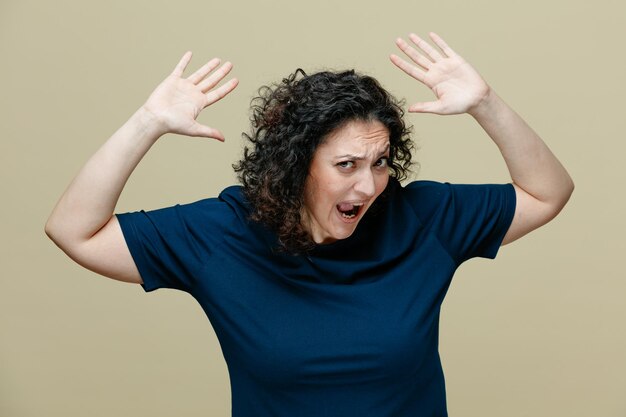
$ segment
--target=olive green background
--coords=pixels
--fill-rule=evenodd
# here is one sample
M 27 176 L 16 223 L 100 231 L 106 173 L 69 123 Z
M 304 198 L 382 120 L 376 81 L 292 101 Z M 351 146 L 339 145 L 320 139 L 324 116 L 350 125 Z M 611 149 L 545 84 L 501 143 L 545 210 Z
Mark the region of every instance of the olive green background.
M 319 1 L 315 2 L 107 1 L 0 1 L 0 92 L 2 201 L 0 307 L 0 415 L 10 417 L 61 416 L 230 416 L 230 393 L 227 369 L 215 334 L 197 303 L 188 294 L 164 289 L 146 295 L 140 287 L 103 278 L 74 264 L 46 238 L 42 229 L 53 205 L 87 158 L 136 110 L 188 49 L 194 51 L 190 71 L 214 56 L 233 61 L 240 85 L 230 96 L 205 111 L 199 120 L 224 131 L 227 141 L 165 136 L 147 155 L 129 181 L 118 205 L 118 211 L 156 208 L 212 196 L 236 180 L 230 166 L 241 154 L 241 132 L 248 129 L 248 104 L 260 85 L 279 80 L 300 66 L 306 70 L 356 68 L 378 78 L 390 91 L 409 102 L 430 99 L 430 91 L 395 68 L 388 60 L 395 36 L 436 31 L 482 75 L 542 136 L 571 173 L 577 187 L 569 204 L 552 223 L 501 250 L 496 261 L 474 259 L 459 269 L 443 305 L 440 344 L 451 417 L 549 416 L 554 417 L 626 417 L 626 284 L 623 266 L 626 201 L 624 195 L 625 67 L 623 1 L 413 1 L 407 2 Z M 413 125 L 421 168 L 416 178 L 456 182 L 507 182 L 509 176 L 496 148 L 469 116 L 407 115 Z

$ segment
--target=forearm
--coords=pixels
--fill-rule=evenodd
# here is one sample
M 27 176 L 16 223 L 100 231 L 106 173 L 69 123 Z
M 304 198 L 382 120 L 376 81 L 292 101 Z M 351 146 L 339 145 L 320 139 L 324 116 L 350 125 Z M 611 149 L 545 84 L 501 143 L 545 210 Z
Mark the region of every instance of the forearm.
M 103 227 L 111 217 L 122 190 L 129 177 L 139 162 L 162 133 L 150 114 L 141 108 L 121 127 L 117 130 L 85 164 L 63 194 L 51 214 L 46 224 L 45 231 L 59 246 L 79 244 L 87 240 Z
M 558 211 L 563 207 L 569 198 L 574 188 L 573 181 L 563 166 L 543 141 L 524 120 L 503 101 L 492 89 L 482 101 L 469 112 L 483 128 L 499 148 L 507 166 L 513 182 L 536 199 L 553 207 Z

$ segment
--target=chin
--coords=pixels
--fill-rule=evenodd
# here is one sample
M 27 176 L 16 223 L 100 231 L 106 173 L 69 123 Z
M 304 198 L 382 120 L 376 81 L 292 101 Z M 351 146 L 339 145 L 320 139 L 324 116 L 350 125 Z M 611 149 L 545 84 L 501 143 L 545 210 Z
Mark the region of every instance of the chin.
M 333 240 L 333 241 L 345 239 L 349 238 L 354 232 L 356 229 L 356 224 L 355 224 L 349 229 L 337 231 L 328 238 Z

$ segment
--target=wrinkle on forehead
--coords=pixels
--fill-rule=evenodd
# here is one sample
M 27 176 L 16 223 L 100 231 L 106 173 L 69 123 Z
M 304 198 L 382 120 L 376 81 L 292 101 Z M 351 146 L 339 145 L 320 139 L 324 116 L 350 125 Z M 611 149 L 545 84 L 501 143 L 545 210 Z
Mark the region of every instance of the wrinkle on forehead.
M 383 123 L 376 119 L 368 120 L 354 119 L 346 122 L 336 128 L 327 135 L 324 141 L 341 136 L 347 135 L 364 139 L 374 139 L 379 138 L 382 136 L 389 137 L 389 132 L 387 128 Z
M 384 153 L 389 147 L 389 132 L 386 126 L 377 120 L 372 120 L 368 121 L 362 120 L 352 120 L 331 132 L 322 143 L 319 147 L 334 148 L 336 154 L 354 154 L 356 150 L 358 154 L 362 154 L 364 150 L 368 153 Z

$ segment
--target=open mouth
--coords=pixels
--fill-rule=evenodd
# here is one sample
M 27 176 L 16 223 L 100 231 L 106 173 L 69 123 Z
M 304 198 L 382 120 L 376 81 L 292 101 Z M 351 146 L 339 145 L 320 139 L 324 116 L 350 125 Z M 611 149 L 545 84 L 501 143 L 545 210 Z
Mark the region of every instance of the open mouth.
M 363 203 L 354 204 L 350 203 L 341 203 L 336 206 L 341 215 L 345 219 L 353 219 L 357 217 L 364 205 Z

